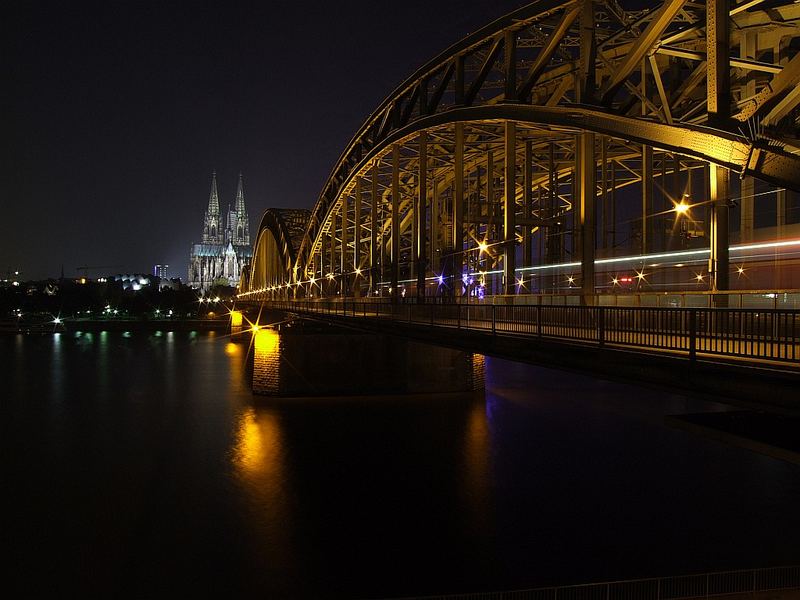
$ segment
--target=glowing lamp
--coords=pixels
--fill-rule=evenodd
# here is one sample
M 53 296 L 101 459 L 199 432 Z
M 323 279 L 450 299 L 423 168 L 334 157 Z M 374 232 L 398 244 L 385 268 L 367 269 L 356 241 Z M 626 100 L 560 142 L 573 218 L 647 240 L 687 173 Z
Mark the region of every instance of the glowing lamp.
M 691 206 L 683 201 L 679 203 L 675 204 L 674 208 L 673 210 L 679 215 L 684 215 L 690 210 Z

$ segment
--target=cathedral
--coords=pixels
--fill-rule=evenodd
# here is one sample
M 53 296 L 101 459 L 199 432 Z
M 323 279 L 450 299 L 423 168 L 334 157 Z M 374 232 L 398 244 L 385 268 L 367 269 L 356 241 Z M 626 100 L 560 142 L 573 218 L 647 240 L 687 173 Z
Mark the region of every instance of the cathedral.
M 202 241 L 192 245 L 188 274 L 188 283 L 191 287 L 205 292 L 215 284 L 238 286 L 242 269 L 251 262 L 252 250 L 250 245 L 249 222 L 244 200 L 242 176 L 240 173 L 234 207 L 228 206 L 227 216 L 224 226 L 220 206 L 215 173 L 213 171 L 210 196 L 204 222 Z

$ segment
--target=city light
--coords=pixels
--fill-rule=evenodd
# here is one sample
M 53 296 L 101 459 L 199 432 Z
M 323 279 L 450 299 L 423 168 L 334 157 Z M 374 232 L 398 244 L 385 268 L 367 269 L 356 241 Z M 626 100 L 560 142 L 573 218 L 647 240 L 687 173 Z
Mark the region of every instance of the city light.
M 478 247 L 480 252 L 483 253 L 487 252 L 488 248 L 488 244 L 484 241 L 483 241 L 479 243 Z

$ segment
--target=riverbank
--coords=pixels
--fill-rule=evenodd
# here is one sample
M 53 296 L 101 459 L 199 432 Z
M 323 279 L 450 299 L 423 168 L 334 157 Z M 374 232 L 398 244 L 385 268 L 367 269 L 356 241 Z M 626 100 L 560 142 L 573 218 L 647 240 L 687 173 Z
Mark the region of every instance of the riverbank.
M 40 323 L 10 322 L 0 322 L 0 334 L 49 334 L 62 332 L 93 331 L 133 331 L 227 331 L 230 327 L 230 320 L 226 318 L 214 319 L 154 319 L 74 320 L 66 319 L 58 324 L 51 322 Z

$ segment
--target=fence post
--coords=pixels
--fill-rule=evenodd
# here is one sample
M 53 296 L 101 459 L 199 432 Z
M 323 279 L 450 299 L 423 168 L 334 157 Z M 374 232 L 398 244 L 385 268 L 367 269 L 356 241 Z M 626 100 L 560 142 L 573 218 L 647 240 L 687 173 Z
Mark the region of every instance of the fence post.
M 605 342 L 605 311 L 603 307 L 597 307 L 598 313 L 598 329 L 599 347 L 603 349 Z
M 492 304 L 491 309 L 492 307 L 491 314 L 492 334 L 495 335 L 496 331 L 496 316 L 495 311 L 496 305 Z
M 460 329 L 461 327 L 461 306 L 460 302 L 455 304 L 457 311 L 457 328 Z
M 430 325 L 433 326 L 434 324 L 434 312 L 436 303 L 434 302 L 427 305 L 429 306 L 430 314 Z
M 537 323 L 537 335 L 540 339 L 542 335 L 542 306 L 540 302 L 536 307 Z
M 697 322 L 695 309 L 689 309 L 689 355 L 690 361 L 694 362 L 696 359 L 696 328 Z

